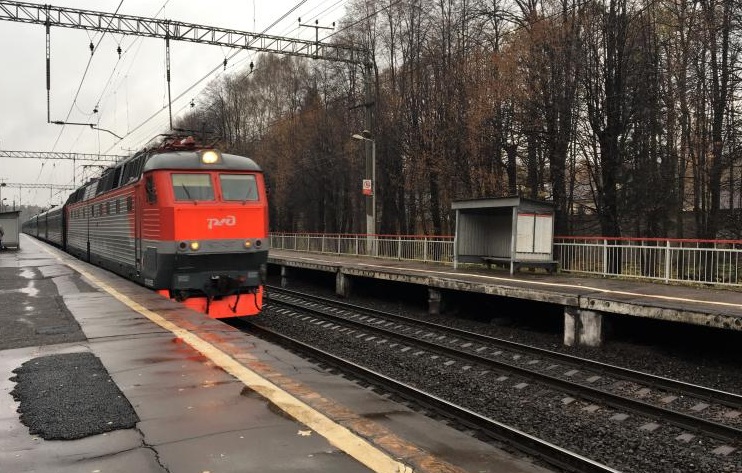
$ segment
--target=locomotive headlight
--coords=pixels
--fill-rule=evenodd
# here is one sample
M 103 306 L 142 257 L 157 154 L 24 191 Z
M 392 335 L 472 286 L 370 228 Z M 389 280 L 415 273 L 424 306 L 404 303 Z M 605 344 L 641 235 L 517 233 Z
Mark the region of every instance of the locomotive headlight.
M 220 156 L 217 152 L 212 150 L 202 152 L 200 161 L 204 164 L 215 164 L 221 162 Z
M 244 243 L 245 250 L 246 249 L 250 249 L 252 246 L 252 242 L 250 240 L 246 240 Z
M 197 251 L 200 247 L 200 243 L 197 241 L 192 241 L 190 244 L 190 249 L 193 251 Z

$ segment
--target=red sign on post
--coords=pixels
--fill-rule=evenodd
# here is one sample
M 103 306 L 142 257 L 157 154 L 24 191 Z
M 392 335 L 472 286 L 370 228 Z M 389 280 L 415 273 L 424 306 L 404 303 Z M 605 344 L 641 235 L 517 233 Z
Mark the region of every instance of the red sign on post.
M 363 195 L 371 195 L 373 194 L 372 189 L 372 180 L 368 179 L 364 179 L 362 185 L 362 191 Z

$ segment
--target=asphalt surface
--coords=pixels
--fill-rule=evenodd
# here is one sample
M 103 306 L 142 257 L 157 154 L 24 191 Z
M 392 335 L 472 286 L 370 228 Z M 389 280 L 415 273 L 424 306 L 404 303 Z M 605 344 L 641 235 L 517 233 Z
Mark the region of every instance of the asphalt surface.
M 39 254 L 34 258 L 19 260 L 19 266 L 0 265 L 0 350 L 6 349 L 84 341 L 86 338 L 75 319 L 67 308 L 59 292 L 59 287 L 73 286 L 80 292 L 94 291 L 88 284 L 81 280 L 78 274 L 55 260 Z M 0 262 L 10 263 L 12 259 L 4 259 Z M 9 255 L 11 250 L 2 250 Z

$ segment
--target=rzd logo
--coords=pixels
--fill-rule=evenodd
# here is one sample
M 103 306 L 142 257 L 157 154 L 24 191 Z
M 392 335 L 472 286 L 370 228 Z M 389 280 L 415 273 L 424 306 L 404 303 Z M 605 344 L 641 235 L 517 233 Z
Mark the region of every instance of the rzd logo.
M 207 218 L 208 229 L 213 229 L 214 227 L 229 226 L 236 226 L 236 217 L 231 215 L 221 219 L 215 218 Z

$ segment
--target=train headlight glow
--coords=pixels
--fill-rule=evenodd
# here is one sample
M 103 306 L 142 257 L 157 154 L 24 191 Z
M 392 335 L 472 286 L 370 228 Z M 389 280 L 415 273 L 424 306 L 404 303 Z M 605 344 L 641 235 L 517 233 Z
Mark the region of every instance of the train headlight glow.
M 200 244 L 198 241 L 194 241 L 190 243 L 190 248 L 192 251 L 196 251 L 200 248 Z
M 252 242 L 250 240 L 246 240 L 244 243 L 244 247 L 247 249 L 250 249 L 252 246 Z
M 204 164 L 213 164 L 217 163 L 221 161 L 220 158 L 219 154 L 215 151 L 211 150 L 207 151 L 204 151 L 201 155 L 201 162 Z

